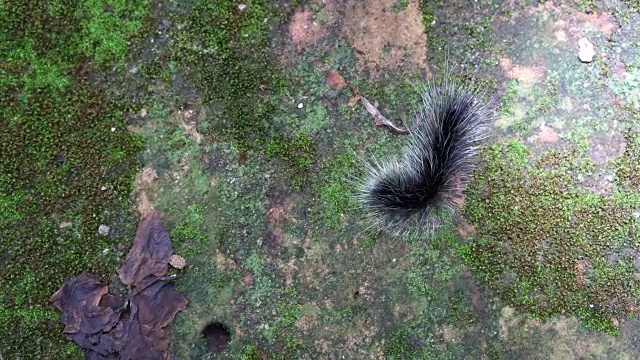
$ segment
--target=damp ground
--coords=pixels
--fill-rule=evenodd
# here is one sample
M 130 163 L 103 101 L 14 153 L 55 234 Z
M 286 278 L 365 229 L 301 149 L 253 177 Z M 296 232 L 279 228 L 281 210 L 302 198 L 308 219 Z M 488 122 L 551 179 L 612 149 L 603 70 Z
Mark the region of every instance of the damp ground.
M 82 358 L 81 352 L 63 338 L 57 316 L 46 301 L 66 278 L 90 269 L 109 281 L 130 245 L 138 217 L 154 211 L 161 212 L 177 253 L 187 263 L 175 284 L 190 302 L 171 324 L 172 354 L 182 359 L 454 358 L 519 359 L 639 358 L 637 304 L 640 294 L 640 182 L 638 121 L 640 117 L 640 8 L 632 2 L 475 2 L 310 0 L 302 2 L 141 2 L 139 13 L 125 15 L 116 3 L 76 15 L 73 30 L 96 37 L 92 42 L 79 44 L 60 74 L 54 71 L 59 64 L 31 45 L 50 46 L 37 25 L 27 33 L 8 33 L 23 57 L 13 56 L 8 73 L 21 74 L 25 56 L 31 61 L 32 77 L 0 83 L 17 105 L 34 94 L 47 97 L 58 89 L 92 88 L 96 99 L 60 93 L 69 105 L 61 109 L 33 100 L 46 116 L 88 114 L 107 121 L 91 133 L 80 133 L 66 146 L 64 134 L 76 134 L 70 124 L 50 137 L 49 127 L 34 139 L 17 130 L 22 123 L 1 124 L 5 135 L 56 146 L 32 151 L 42 155 L 42 172 L 56 166 L 51 178 L 30 182 L 29 161 L 17 156 L 27 145 L 16 146 L 2 164 L 20 177 L 0 177 L 3 236 L 0 262 L 10 270 L 3 277 L 0 353 L 6 358 L 53 357 Z M 349 89 L 331 89 L 324 76 L 327 70 L 337 70 L 398 126 L 406 125 L 420 101 L 413 84 L 442 73 L 448 62 L 457 81 L 469 81 L 471 74 L 497 110 L 491 136 L 467 199 L 464 218 L 430 238 L 396 239 L 370 229 L 358 204 L 353 200 L 354 180 L 363 174 L 361 160 L 384 159 L 399 153 L 406 139 L 377 126 L 361 104 L 352 105 Z M 98 154 L 83 152 L 81 140 L 112 133 L 130 136 L 95 144 Z M 577 58 L 583 37 L 594 46 L 595 57 L 585 64 Z M 67 19 L 60 9 L 47 5 L 39 16 Z M 15 237 L 27 245 L 39 238 L 45 251 L 8 244 Z M 97 31 L 111 20 L 122 31 L 111 37 Z M 52 204 L 44 209 L 30 204 L 39 193 Z M 30 237 L 19 230 L 39 219 L 41 223 Z M 3 122 L 30 112 L 3 112 Z M 95 171 L 81 172 L 82 164 L 95 164 Z M 99 224 L 110 227 L 106 236 L 98 232 Z M 18 9 L 34 16 L 36 9 Z

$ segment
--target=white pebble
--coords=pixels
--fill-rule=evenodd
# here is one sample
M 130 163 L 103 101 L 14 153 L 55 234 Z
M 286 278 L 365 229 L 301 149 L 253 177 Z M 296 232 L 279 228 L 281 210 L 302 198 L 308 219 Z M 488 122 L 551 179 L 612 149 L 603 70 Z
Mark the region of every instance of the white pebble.
M 581 38 L 578 43 L 579 47 L 579 58 L 582 62 L 589 63 L 593 61 L 593 58 L 595 54 L 595 50 L 593 45 L 589 40 L 585 38 Z
M 116 128 L 115 127 L 111 127 L 111 131 L 114 132 L 116 131 Z
M 303 103 L 299 103 L 297 107 L 300 109 L 301 109 L 305 106 L 304 105 Z
M 106 236 L 108 235 L 110 230 L 109 226 L 102 224 L 104 225 L 100 225 L 98 230 L 99 234 L 104 235 L 102 236 Z

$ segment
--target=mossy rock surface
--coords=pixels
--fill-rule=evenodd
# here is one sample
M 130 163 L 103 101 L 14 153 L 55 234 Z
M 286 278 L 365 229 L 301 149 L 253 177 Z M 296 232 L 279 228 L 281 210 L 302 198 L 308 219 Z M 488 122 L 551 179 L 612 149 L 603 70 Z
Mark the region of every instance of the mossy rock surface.
M 183 359 L 214 358 L 201 332 L 209 322 L 220 322 L 228 329 L 232 340 L 216 358 L 250 359 L 331 358 L 515 358 L 637 358 L 640 350 L 637 344 L 638 256 L 638 95 L 639 15 L 633 2 L 495 2 L 369 1 L 366 7 L 357 1 L 215 1 L 91 1 L 10 1 L 0 4 L 0 92 L 7 105 L 0 110 L 0 291 L 0 355 L 5 358 L 83 358 L 82 350 L 63 338 L 59 315 L 49 304 L 49 298 L 68 277 L 94 271 L 117 292 L 122 292 L 115 271 L 129 247 L 141 211 L 160 210 L 177 252 L 187 263 L 176 285 L 190 302 L 170 326 L 172 353 Z M 406 126 L 421 103 L 413 83 L 444 72 L 448 63 L 454 80 L 486 89 L 486 100 L 497 107 L 493 131 L 468 192 L 464 218 L 425 239 L 396 239 L 372 229 L 354 196 L 364 161 L 382 160 L 398 155 L 407 140 L 377 126 L 361 104 L 348 105 L 353 96 L 348 89 L 330 89 L 324 71 L 337 70 L 399 126 Z M 599 49 L 595 61 L 587 65 L 576 60 L 577 29 Z M 98 233 L 100 224 L 110 227 L 107 237 Z

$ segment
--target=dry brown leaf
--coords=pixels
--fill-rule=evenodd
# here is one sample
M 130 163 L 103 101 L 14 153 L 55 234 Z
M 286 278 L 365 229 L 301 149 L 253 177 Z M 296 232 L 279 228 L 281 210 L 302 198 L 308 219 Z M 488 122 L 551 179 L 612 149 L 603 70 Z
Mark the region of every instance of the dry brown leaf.
M 325 74 L 326 78 L 327 81 L 330 86 L 335 89 L 340 89 L 348 86 L 348 83 L 346 81 L 337 71 L 333 70 L 327 70 Z
M 357 94 L 354 97 L 349 100 L 348 105 L 351 107 L 355 106 L 360 99 L 361 99 L 361 95 Z
M 54 307 L 62 312 L 61 322 L 65 325 L 63 332 L 66 337 L 86 350 L 86 359 L 170 359 L 169 346 L 170 337 L 165 328 L 172 322 L 176 314 L 186 307 L 189 301 L 168 282 L 176 276 L 165 277 L 169 256 L 164 257 L 167 251 L 172 251 L 171 242 L 161 224 L 159 214 L 153 212 L 139 223 L 134 245 L 119 272 L 122 281 L 132 287 L 127 297 L 109 294 L 107 285 L 101 283 L 97 276 L 86 273 L 68 280 L 51 298 Z

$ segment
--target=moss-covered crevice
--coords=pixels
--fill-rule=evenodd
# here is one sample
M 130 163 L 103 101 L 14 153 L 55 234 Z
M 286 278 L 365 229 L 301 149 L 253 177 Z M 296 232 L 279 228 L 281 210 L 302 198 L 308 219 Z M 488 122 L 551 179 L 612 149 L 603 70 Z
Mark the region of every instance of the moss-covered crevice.
M 285 175 L 294 190 L 299 190 L 311 184 L 311 173 L 310 169 L 315 162 L 316 154 L 316 145 L 314 141 L 310 136 L 301 133 L 292 138 L 276 132 L 269 141 L 266 148 L 266 155 L 271 158 L 278 157 L 284 161 Z
M 595 194 L 581 188 L 581 174 L 587 173 L 591 163 L 576 152 L 550 152 L 531 165 L 526 147 L 517 141 L 490 146 L 484 155 L 486 167 L 479 175 L 470 192 L 467 213 L 479 233 L 459 251 L 462 257 L 473 269 L 482 280 L 512 304 L 544 319 L 559 315 L 577 316 L 591 328 L 615 332 L 614 319 L 635 315 L 634 308 L 635 299 L 640 289 L 635 263 L 640 257 L 639 226 L 633 215 L 640 205 L 640 195 L 636 191 L 616 190 L 611 196 Z

